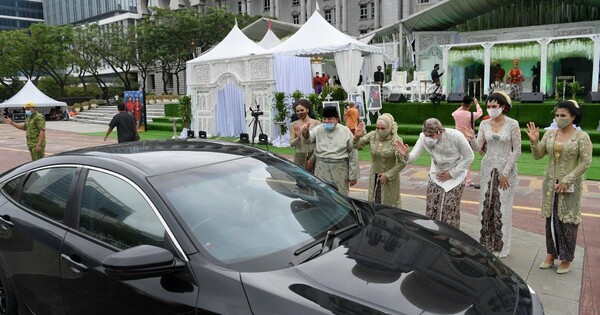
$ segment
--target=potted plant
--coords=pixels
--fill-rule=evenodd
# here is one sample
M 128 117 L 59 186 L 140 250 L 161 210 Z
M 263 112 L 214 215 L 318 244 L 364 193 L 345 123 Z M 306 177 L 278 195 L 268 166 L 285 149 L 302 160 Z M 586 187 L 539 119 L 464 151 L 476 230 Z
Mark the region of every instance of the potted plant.
M 98 107 L 98 101 L 95 99 L 91 99 L 89 102 L 91 108 L 95 108 Z
M 189 96 L 181 96 L 179 100 L 179 108 L 178 106 L 179 115 L 181 119 L 183 128 L 190 128 L 191 121 L 192 117 L 191 110 L 191 97 Z
M 294 103 L 298 101 L 298 100 L 304 97 L 303 93 L 299 90 L 295 90 L 291 95 L 293 104 Z
M 572 99 L 574 100 L 576 99 L 576 95 L 582 91 L 584 87 L 582 86 L 580 82 L 576 81 L 571 82 L 573 83 L 568 84 L 568 86 L 570 89 L 572 93 Z
M 156 102 L 156 100 L 154 95 L 147 95 L 146 97 L 148 104 L 155 104 Z
M 88 110 L 90 105 L 88 104 L 91 104 L 87 101 L 85 101 L 81 103 L 81 106 L 82 110 Z
M 277 110 L 275 117 L 275 123 L 279 125 L 280 130 L 280 135 L 284 135 L 287 131 L 286 120 L 289 117 L 285 100 L 286 100 L 286 94 L 283 92 L 274 92 L 273 103 L 274 101 L 273 109 Z
M 321 119 L 322 107 L 322 101 L 319 95 L 315 93 L 311 93 L 308 95 L 308 99 L 312 105 L 312 109 L 311 109 L 317 119 Z
M 178 103 L 179 101 L 179 99 L 177 95 L 171 94 L 170 95 L 170 102 L 174 103 Z
M 73 110 L 77 113 L 79 113 L 81 110 L 81 104 L 79 103 L 74 103 L 73 106 Z
M 556 81 L 555 92 L 555 99 L 558 100 L 562 94 L 563 88 L 564 88 L 564 84 L 563 81 L 558 81 L 557 83 Z

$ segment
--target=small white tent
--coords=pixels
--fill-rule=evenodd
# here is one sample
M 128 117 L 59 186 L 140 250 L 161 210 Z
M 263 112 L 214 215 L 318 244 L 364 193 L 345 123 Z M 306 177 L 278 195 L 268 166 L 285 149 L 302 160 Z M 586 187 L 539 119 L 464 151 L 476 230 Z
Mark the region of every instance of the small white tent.
M 63 107 L 63 111 L 67 106 L 66 102 L 57 101 L 49 97 L 42 92 L 29 80 L 28 80 L 24 87 L 16 94 L 12 97 L 1 104 L 0 103 L 0 108 L 22 108 L 24 104 L 28 102 L 32 102 L 38 107 L 54 107 L 58 106 Z
M 262 39 L 258 44 L 260 46 L 266 49 L 270 49 L 275 47 L 282 43 L 282 42 L 273 32 L 273 31 L 269 28 Z

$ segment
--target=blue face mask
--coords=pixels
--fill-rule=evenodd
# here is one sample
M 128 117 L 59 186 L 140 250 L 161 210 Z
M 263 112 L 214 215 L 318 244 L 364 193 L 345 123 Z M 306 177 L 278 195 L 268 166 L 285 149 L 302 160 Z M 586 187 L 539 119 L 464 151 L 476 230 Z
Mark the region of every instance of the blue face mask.
M 31 116 L 32 115 L 32 111 L 30 110 L 25 110 L 26 117 L 27 116 Z
M 325 131 L 332 132 L 335 127 L 335 123 L 323 123 L 322 125 Z

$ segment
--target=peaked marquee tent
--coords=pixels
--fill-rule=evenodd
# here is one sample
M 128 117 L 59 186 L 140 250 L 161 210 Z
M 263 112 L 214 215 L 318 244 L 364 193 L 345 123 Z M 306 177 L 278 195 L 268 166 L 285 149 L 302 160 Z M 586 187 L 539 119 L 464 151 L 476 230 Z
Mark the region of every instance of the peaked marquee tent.
M 274 33 L 271 28 L 269 28 L 262 39 L 258 44 L 260 46 L 266 49 L 270 49 L 275 47 L 281 44 L 282 42 Z
M 382 49 L 359 41 L 354 38 L 343 33 L 330 24 L 320 15 L 318 11 L 315 11 L 302 27 L 293 35 L 283 43 L 270 50 L 274 54 L 280 54 L 300 56 L 321 55 L 329 55 L 333 54 L 335 61 L 338 75 L 344 89 L 349 93 L 356 91 L 356 84 L 359 80 L 360 73 L 364 60 L 363 55 L 378 54 L 382 54 Z
M 245 115 L 245 132 L 250 134 L 252 130 L 248 123 L 251 122 L 250 108 L 255 109 L 258 104 L 265 113 L 259 117 L 264 133 L 273 139 L 278 136 L 271 112 L 273 95 L 274 90 L 288 93 L 299 90 L 306 94 L 312 92 L 310 58 L 298 58 L 293 56 L 334 55 L 339 76 L 345 90 L 349 92 L 355 91 L 363 61 L 363 54 L 381 54 L 381 48 L 365 44 L 337 30 L 316 11 L 309 20 L 289 39 L 268 51 L 253 42 L 242 33 L 236 25 L 224 39 L 213 49 L 187 63 L 188 93 L 192 99 L 192 111 L 194 118 L 191 126 L 197 135 L 198 130 L 204 130 L 211 134 L 217 134 L 222 120 L 215 114 L 220 106 L 231 106 L 231 104 L 219 104 L 218 90 L 227 85 L 233 85 L 243 93 L 230 98 L 237 99 L 236 103 L 242 103 Z M 228 131 L 236 136 L 237 129 Z M 237 128 L 243 127 L 239 121 Z M 234 115 L 240 115 L 236 109 Z
M 60 106 L 65 111 L 68 105 L 64 102 L 55 100 L 49 97 L 39 90 L 29 79 L 22 89 L 16 94 L 12 97 L 1 104 L 0 103 L 0 108 L 22 108 L 25 103 L 30 102 L 35 103 L 36 107 L 53 107 Z

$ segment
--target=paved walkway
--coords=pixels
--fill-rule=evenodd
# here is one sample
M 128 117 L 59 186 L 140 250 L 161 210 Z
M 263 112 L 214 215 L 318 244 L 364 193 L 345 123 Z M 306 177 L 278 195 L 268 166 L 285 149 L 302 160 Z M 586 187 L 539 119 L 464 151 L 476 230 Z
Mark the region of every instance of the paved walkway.
M 519 186 L 516 192 L 513 211 L 512 247 L 510 256 L 501 259 L 520 275 L 540 294 L 547 314 L 585 314 L 600 315 L 600 181 L 586 181 L 584 187 L 584 197 L 582 201 L 583 222 L 580 226 L 575 260 L 570 273 L 563 275 L 556 274 L 555 269 L 545 270 L 538 269 L 539 264 L 546 256 L 544 236 L 544 220 L 539 217 L 539 209 L 541 193 L 541 178 L 533 176 L 520 176 Z M 115 138 L 104 142 L 101 137 L 87 136 L 79 133 L 105 131 L 108 126 L 71 122 L 48 122 L 47 127 L 48 144 L 46 150 L 49 155 L 77 148 L 114 143 Z M 29 161 L 30 157 L 25 145 L 25 133 L 8 125 L 0 124 L 0 172 L 4 171 Z M 401 183 L 403 208 L 424 214 L 426 185 L 428 167 L 409 166 L 403 170 Z M 477 222 L 478 190 L 468 186 L 465 190 L 461 206 L 461 229 L 473 237 L 477 239 Z M 361 162 L 361 179 L 357 185 L 351 189 L 351 196 L 366 199 L 367 193 L 366 181 L 370 166 L 369 162 Z M 473 172 L 474 180 L 478 179 L 478 174 Z

